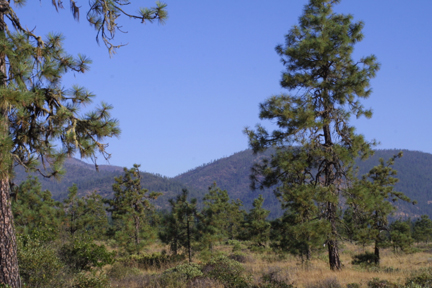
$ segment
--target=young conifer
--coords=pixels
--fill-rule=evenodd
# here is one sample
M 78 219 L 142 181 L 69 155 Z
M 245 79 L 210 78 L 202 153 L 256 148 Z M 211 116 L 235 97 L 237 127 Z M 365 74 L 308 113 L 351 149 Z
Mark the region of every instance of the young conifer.
M 244 219 L 244 211 L 240 209 L 243 205 L 240 200 L 230 200 L 228 192 L 217 187 L 216 183 L 213 183 L 213 185 L 209 187 L 208 193 L 204 197 L 204 207 L 202 213 L 202 221 L 204 237 L 204 241 L 208 243 L 210 249 L 213 243 L 227 239 L 233 239 L 237 237 L 242 223 Z
M 201 217 L 197 207 L 197 201 L 195 198 L 188 200 L 188 189 L 183 189 L 181 194 L 175 198 L 169 200 L 171 211 L 170 215 L 165 218 L 165 222 L 164 224 L 165 228 L 159 235 L 163 243 L 169 244 L 173 253 L 177 254 L 180 249 L 185 248 L 190 263 L 192 260 L 192 245 L 200 236 L 197 227 L 198 221 Z
M 395 159 L 402 157 L 402 152 L 390 158 L 386 163 L 381 157 L 379 160 L 379 164 L 371 169 L 367 174 L 363 176 L 361 180 L 357 181 L 349 191 L 349 197 L 346 204 L 349 205 L 353 213 L 354 222 L 357 222 L 356 232 L 357 240 L 366 245 L 371 240 L 374 244 L 375 264 L 379 265 L 380 261 L 380 248 L 384 246 L 388 232 L 388 226 L 389 222 L 388 218 L 397 208 L 391 203 L 400 200 L 410 202 L 409 198 L 401 192 L 395 191 L 393 186 L 399 181 L 396 177 L 397 171 L 392 168 L 394 164 Z
M 286 198 L 284 206 L 289 209 L 291 205 L 297 205 L 303 201 L 302 191 L 306 191 L 312 200 L 305 203 L 311 211 L 316 210 L 316 216 L 309 219 L 325 219 L 327 223 L 326 238 L 330 269 L 341 270 L 338 243 L 338 229 L 340 210 L 340 198 L 345 192 L 346 183 L 352 179 L 350 168 L 357 157 L 365 158 L 371 154 L 371 143 L 366 142 L 363 136 L 357 134 L 349 123 L 351 115 L 371 117 L 371 111 L 364 109 L 358 100 L 370 96 L 369 80 L 374 77 L 379 67 L 374 56 L 368 56 L 355 61 L 351 57 L 355 44 L 363 39 L 362 22 L 353 22 L 353 16 L 333 13 L 333 6 L 340 0 L 310 0 L 299 20 L 299 25 L 292 28 L 285 37 L 286 43 L 275 48 L 287 70 L 282 75 L 281 85 L 291 93 L 271 97 L 260 105 L 260 118 L 273 121 L 278 126 L 271 134 L 261 125 L 255 130 L 246 129 L 250 146 L 256 154 L 272 146 L 276 148 L 274 156 L 254 166 L 254 186 L 269 187 L 280 184 L 275 193 L 282 198 Z
M 106 201 L 109 206 L 107 210 L 112 213 L 112 218 L 115 223 L 116 231 L 116 238 L 128 253 L 134 253 L 139 254 L 142 247 L 146 244 L 144 240 L 149 238 L 149 233 L 145 230 L 149 227 L 148 215 L 149 211 L 153 210 L 154 206 L 150 201 L 155 199 L 163 193 L 151 192 L 141 187 L 141 177 L 139 169 L 140 165 L 135 164 L 131 169 L 124 168 L 124 175 L 115 178 L 115 182 L 112 187 L 114 192 L 114 198 Z
M 253 207 L 250 211 L 246 216 L 244 226 L 249 239 L 257 246 L 265 247 L 269 239 L 270 233 L 271 224 L 266 220 L 270 212 L 270 211 L 263 208 L 264 198 L 260 194 L 258 198 L 254 199 L 253 203 Z

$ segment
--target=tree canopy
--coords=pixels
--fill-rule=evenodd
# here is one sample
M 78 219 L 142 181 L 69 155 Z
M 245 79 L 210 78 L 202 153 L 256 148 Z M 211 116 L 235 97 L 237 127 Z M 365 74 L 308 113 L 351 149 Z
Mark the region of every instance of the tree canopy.
M 379 68 L 374 55 L 355 60 L 351 57 L 355 44 L 362 40 L 363 22 L 353 22 L 353 16 L 333 13 L 333 6 L 341 1 L 335 0 L 311 0 L 305 7 L 303 15 L 299 19 L 299 25 L 294 26 L 285 37 L 285 45 L 278 45 L 275 49 L 286 69 L 282 76 L 281 85 L 291 93 L 271 97 L 260 105 L 260 118 L 274 121 L 278 127 L 270 133 L 262 126 L 258 125 L 256 130 L 246 129 L 245 133 L 249 136 L 249 144 L 256 154 L 270 147 L 276 147 L 275 153 L 271 158 L 255 165 L 252 176 L 255 187 L 270 187 L 277 184 L 276 193 L 281 199 L 285 208 L 292 209 L 303 201 L 303 194 L 307 191 L 309 201 L 305 204 L 306 210 L 316 210 L 310 219 L 318 218 L 325 219 L 329 223 L 326 243 L 329 253 L 329 263 L 332 270 L 341 270 L 338 245 L 339 199 L 344 193 L 346 185 L 352 178 L 351 168 L 356 157 L 366 158 L 372 153 L 371 148 L 372 143 L 366 141 L 363 135 L 356 134 L 354 127 L 349 124 L 351 116 L 362 116 L 371 117 L 372 112 L 361 105 L 360 99 L 369 97 L 372 91 L 369 82 Z

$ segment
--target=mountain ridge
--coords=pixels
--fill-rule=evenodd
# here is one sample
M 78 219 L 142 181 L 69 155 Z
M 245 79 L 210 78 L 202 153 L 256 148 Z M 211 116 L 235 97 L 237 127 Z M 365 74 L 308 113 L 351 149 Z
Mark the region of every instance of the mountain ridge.
M 222 189 L 227 190 L 232 199 L 241 199 L 247 209 L 251 208 L 253 201 L 260 193 L 265 197 L 264 207 L 272 212 L 270 217 L 275 218 L 282 214 L 279 202 L 274 195 L 271 189 L 251 191 L 249 178 L 251 165 L 263 157 L 269 157 L 272 151 L 268 150 L 264 154 L 254 155 L 249 148 L 189 170 L 174 177 L 167 177 L 155 173 L 141 172 L 143 187 L 150 190 L 165 193 L 156 202 L 157 207 L 161 209 L 168 209 L 168 199 L 174 197 L 184 189 L 189 189 L 191 197 L 201 199 L 207 192 L 210 185 L 215 182 Z M 398 172 L 399 181 L 395 186 L 396 190 L 403 192 L 413 200 L 418 200 L 418 205 L 413 206 L 406 203 L 396 203 L 399 209 L 395 217 L 417 217 L 423 214 L 427 214 L 432 217 L 432 154 L 419 151 L 413 151 L 401 149 L 380 149 L 375 151 L 375 155 L 363 162 L 357 161 L 359 168 L 359 175 L 365 174 L 374 166 L 378 164 L 378 158 L 388 159 L 402 150 L 405 154 L 402 158 L 396 160 L 394 167 Z M 93 165 L 74 158 L 68 158 L 65 163 L 66 174 L 61 181 L 39 177 L 43 188 L 50 190 L 57 201 L 66 198 L 67 190 L 73 183 L 77 184 L 81 197 L 95 190 L 104 197 L 108 198 L 112 196 L 111 186 L 114 182 L 114 178 L 123 174 L 123 168 L 115 165 L 100 165 L 97 173 Z M 22 167 L 15 170 L 15 179 L 17 183 L 24 181 L 27 175 Z

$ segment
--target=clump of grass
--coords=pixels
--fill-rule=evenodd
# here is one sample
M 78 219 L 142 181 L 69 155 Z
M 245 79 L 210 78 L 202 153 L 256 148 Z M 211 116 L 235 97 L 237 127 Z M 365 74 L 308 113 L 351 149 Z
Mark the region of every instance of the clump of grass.
M 342 288 L 342 286 L 336 278 L 327 278 L 316 283 L 310 284 L 305 287 L 307 288 Z

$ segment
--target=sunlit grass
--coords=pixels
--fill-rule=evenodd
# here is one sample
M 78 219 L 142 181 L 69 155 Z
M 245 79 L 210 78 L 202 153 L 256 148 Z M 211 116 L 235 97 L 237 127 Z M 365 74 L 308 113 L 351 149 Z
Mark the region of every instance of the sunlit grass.
M 246 262 L 242 264 L 245 268 L 245 273 L 251 276 L 255 284 L 259 283 L 263 274 L 277 270 L 278 277 L 285 282 L 299 288 L 303 288 L 326 279 L 335 279 L 344 287 L 350 283 L 356 283 L 361 284 L 361 287 L 367 287 L 367 283 L 374 278 L 384 279 L 396 283 L 401 284 L 405 283 L 406 278 L 419 269 L 431 267 L 432 261 L 432 249 L 425 245 L 421 247 L 420 252 L 410 254 L 404 253 L 394 253 L 391 248 L 381 249 L 381 263 L 380 267 L 363 267 L 351 264 L 352 256 L 367 251 L 372 251 L 372 247 L 361 247 L 348 243 L 341 244 L 341 259 L 343 266 L 342 271 L 334 272 L 329 269 L 327 258 L 326 250 L 315 251 L 312 260 L 307 264 L 303 262 L 300 257 L 296 257 L 288 254 L 278 254 L 268 249 L 258 252 L 247 249 L 246 245 L 242 245 L 241 253 L 248 256 Z M 113 280 L 112 287 L 145 287 L 142 279 L 147 275 L 156 275 L 162 273 L 164 269 L 150 269 L 146 270 L 140 270 L 140 275 L 123 279 Z M 213 254 L 220 254 L 231 255 L 233 246 L 227 245 L 219 245 L 213 248 Z M 159 253 L 168 247 L 162 245 L 154 244 L 145 249 L 144 253 L 148 254 Z M 200 258 L 200 254 L 196 253 L 194 257 L 194 262 L 199 263 L 204 263 L 204 260 Z M 207 287 L 223 287 L 215 283 L 209 283 Z M 181 283 L 178 283 L 178 287 L 183 287 Z

